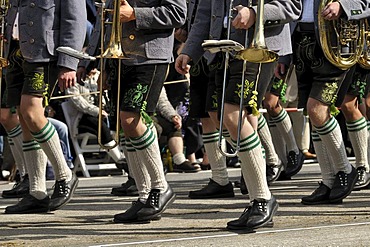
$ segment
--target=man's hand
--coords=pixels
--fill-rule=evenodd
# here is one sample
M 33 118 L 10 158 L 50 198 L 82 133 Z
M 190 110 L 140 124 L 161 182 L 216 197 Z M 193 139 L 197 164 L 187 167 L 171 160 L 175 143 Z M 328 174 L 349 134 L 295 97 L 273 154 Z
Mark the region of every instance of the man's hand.
M 182 125 L 182 121 L 180 117 L 176 115 L 172 117 L 172 121 L 174 125 L 174 126 L 177 130 L 181 129 Z
M 64 92 L 65 89 L 69 88 L 74 86 L 76 82 L 76 71 L 72 70 L 68 68 L 62 67 L 59 71 L 58 81 L 58 85 L 61 91 Z
M 128 22 L 136 19 L 134 10 L 129 3 L 125 0 L 121 0 L 120 3 L 121 3 L 120 10 L 120 22 Z
M 188 55 L 184 54 L 180 54 L 177 58 L 175 62 L 175 68 L 177 72 L 183 75 L 189 73 L 190 69 L 190 65 L 188 65 L 191 60 L 191 59 Z
M 86 68 L 82 66 L 78 67 L 76 74 L 77 81 L 80 85 L 84 85 L 84 81 L 86 80 Z
M 178 29 L 175 29 L 174 35 L 175 39 L 183 43 L 186 41 L 188 33 L 187 32 L 187 31 L 181 28 L 176 28 Z
M 256 15 L 253 9 L 251 8 L 245 7 L 241 5 L 239 5 L 234 8 L 239 12 L 232 22 L 233 27 L 237 29 L 248 29 L 255 23 L 255 19 Z
M 339 18 L 343 11 L 339 2 L 331 2 L 325 7 L 321 14 L 324 19 L 327 20 L 336 20 Z
M 277 78 L 282 79 L 285 77 L 287 71 L 288 65 L 287 65 L 283 63 L 278 63 L 276 67 L 275 66 L 274 74 Z

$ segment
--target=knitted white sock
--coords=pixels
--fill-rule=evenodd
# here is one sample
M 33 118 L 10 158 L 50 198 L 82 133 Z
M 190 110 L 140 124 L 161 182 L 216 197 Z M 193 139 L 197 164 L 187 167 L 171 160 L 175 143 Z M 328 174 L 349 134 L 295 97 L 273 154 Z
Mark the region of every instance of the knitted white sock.
M 334 168 L 325 146 L 321 140 L 319 134 L 315 131 L 313 129 L 312 134 L 312 139 L 315 150 L 320 168 L 321 171 L 322 181 L 325 185 L 331 189 L 333 185 L 335 178 L 335 173 Z
M 295 138 L 293 131 L 291 120 L 288 114 L 284 108 L 283 108 L 279 114 L 277 115 L 279 116 L 273 117 L 271 115 L 271 119 L 275 122 L 276 126 L 279 131 L 280 134 L 285 141 L 286 143 L 288 152 L 293 150 L 298 155 L 299 151 Z
M 38 132 L 32 134 L 34 138 L 39 144 L 47 156 L 51 163 L 53 167 L 56 179 L 58 181 L 66 180 L 67 181 L 71 180 L 72 176 L 72 171 L 68 166 L 64 157 L 63 152 L 61 148 L 60 141 L 59 137 L 54 126 L 48 121 L 46 125 Z
M 281 162 L 276 152 L 272 139 L 271 133 L 266 120 L 262 113 L 260 114 L 258 118 L 258 126 L 257 131 L 260 138 L 262 144 L 265 150 L 267 164 L 272 165 L 277 165 Z
M 286 167 L 288 161 L 287 160 L 287 154 L 286 143 L 284 139 L 282 138 L 281 137 L 280 133 L 274 121 L 270 118 L 268 124 L 270 131 L 272 139 L 273 144 L 275 148 L 276 154 L 277 152 L 278 157 L 281 161 L 284 166 L 282 170 Z
M 33 140 L 28 142 L 23 142 L 23 148 L 24 156 L 28 163 L 26 164 L 30 182 L 30 194 L 36 198 L 40 200 L 44 199 L 47 195 L 46 182 L 46 170 L 47 158 L 44 152 L 36 141 Z
M 261 199 L 270 200 L 272 196 L 268 187 L 266 176 L 266 164 L 265 160 L 262 155 L 261 143 L 258 136 L 256 132 L 254 133 L 242 140 L 241 141 L 241 148 L 239 153 L 239 157 L 242 161 L 241 166 L 243 175 L 249 192 L 249 196 L 251 201 L 255 199 Z M 234 146 L 236 143 L 234 140 Z
M 341 130 L 336 119 L 332 117 L 323 125 L 325 126 L 317 127 L 315 126 L 316 130 L 320 137 L 320 138 L 327 149 L 328 154 L 333 160 L 335 172 L 343 171 L 347 174 L 351 172 L 352 167 L 348 160 L 344 144 L 342 137 Z
M 163 165 L 161 157 L 158 143 L 155 132 L 149 126 L 143 135 L 137 138 L 130 138 L 130 141 L 136 151 L 141 164 L 145 166 L 150 176 L 151 182 L 151 188 L 159 189 L 163 191 L 167 190 L 168 185 L 164 174 Z
M 22 130 L 20 125 L 18 125 L 8 132 L 8 139 L 10 147 L 11 150 L 16 163 L 16 165 L 20 173 L 21 177 L 22 177 L 26 174 L 27 174 L 25 163 L 24 154 L 22 150 L 23 140 L 22 134 Z
M 356 159 L 356 168 L 361 167 L 365 167 L 366 171 L 369 171 L 369 166 L 367 158 L 367 152 L 368 146 L 367 142 L 368 136 L 367 129 L 367 125 L 365 117 L 363 117 L 353 122 L 347 122 L 346 124 L 349 136 L 354 152 Z
M 151 189 L 150 187 L 151 183 L 149 174 L 146 168 L 141 162 L 138 157 L 137 153 L 135 149 L 132 145 L 129 139 L 130 138 L 126 138 L 126 142 L 125 140 L 127 153 L 126 159 L 127 158 L 130 175 L 135 181 L 137 189 L 138 189 L 139 197 L 142 201 L 146 201 L 149 195 L 149 193 Z
M 179 165 L 186 161 L 186 157 L 185 157 L 184 153 L 180 152 L 181 153 L 174 154 L 172 157 L 173 161 L 175 165 Z
M 218 148 L 218 146 L 219 132 L 215 132 L 211 133 L 203 133 L 203 135 L 202 135 L 204 147 L 208 156 L 210 163 L 212 175 L 212 180 L 213 180 L 220 185 L 223 186 L 227 185 L 229 183 L 229 179 L 227 170 L 226 161 L 226 157 L 222 155 Z

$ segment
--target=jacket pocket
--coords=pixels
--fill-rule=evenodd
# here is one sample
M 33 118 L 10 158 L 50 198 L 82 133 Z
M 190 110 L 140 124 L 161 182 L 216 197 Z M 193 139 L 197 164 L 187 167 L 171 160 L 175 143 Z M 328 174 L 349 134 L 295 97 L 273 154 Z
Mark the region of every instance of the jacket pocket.
M 46 0 L 37 0 L 37 6 L 45 10 L 47 10 L 51 8 L 55 7 L 55 3 L 54 1 Z
M 169 48 L 173 47 L 173 40 L 170 35 L 166 36 L 162 36 L 158 35 L 159 36 L 150 35 L 147 40 L 147 42 L 145 46 L 146 52 L 147 57 L 150 59 L 170 59 L 172 56 L 172 49 Z
M 50 31 L 46 31 L 46 41 L 47 49 L 50 55 L 55 56 L 57 56 L 56 48 L 59 46 L 59 30 L 48 30 Z

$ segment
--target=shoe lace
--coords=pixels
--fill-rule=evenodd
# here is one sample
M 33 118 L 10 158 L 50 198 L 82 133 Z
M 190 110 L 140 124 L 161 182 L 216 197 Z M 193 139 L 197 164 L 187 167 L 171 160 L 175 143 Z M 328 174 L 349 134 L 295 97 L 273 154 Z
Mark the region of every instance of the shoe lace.
M 359 168 L 357 172 L 358 172 L 358 181 L 366 180 L 365 179 L 365 172 L 366 172 L 364 168 L 360 167 L 362 168 Z
M 338 176 L 339 180 L 341 186 L 347 186 L 348 184 L 348 176 L 347 174 L 343 172 L 339 172 Z
M 298 156 L 294 151 L 290 151 L 292 152 L 289 152 L 288 159 L 289 159 L 288 163 L 292 163 L 290 164 L 294 165 L 298 164 Z
M 155 190 L 156 191 L 152 191 L 150 197 L 150 205 L 157 207 L 159 204 L 159 202 L 160 192 Z
M 54 194 L 56 193 L 60 195 L 61 194 L 65 194 L 69 192 L 69 188 L 66 183 L 64 179 L 63 181 L 57 181 L 54 186 Z
M 254 203 L 255 206 L 256 204 L 257 209 L 262 212 L 266 212 L 267 210 L 267 202 L 265 201 L 259 201 L 255 200 Z

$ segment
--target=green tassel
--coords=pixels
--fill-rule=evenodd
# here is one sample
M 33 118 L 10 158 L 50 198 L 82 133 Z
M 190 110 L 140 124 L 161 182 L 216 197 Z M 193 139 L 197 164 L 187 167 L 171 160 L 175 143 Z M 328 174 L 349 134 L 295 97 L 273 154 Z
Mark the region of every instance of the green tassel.
M 148 102 L 144 101 L 140 111 L 140 115 L 144 124 L 148 125 L 152 123 L 153 121 L 151 117 L 146 113 L 146 109 L 147 103 Z
M 340 113 L 340 112 L 337 107 L 333 104 L 330 106 L 330 114 L 335 117 Z

